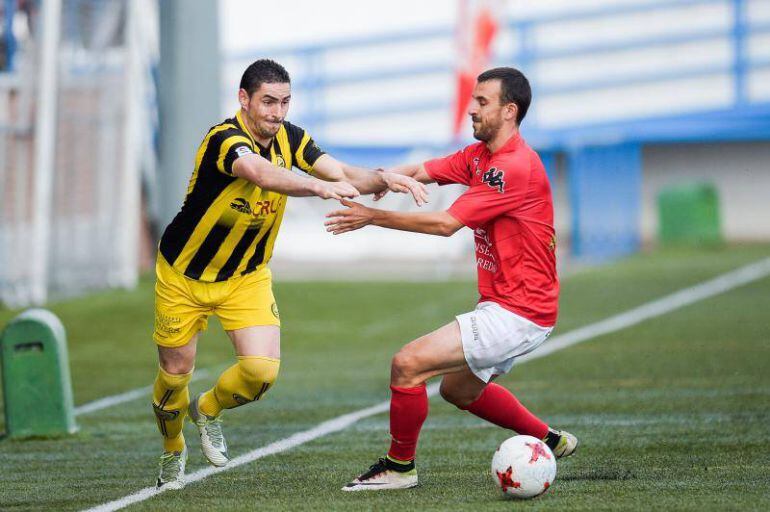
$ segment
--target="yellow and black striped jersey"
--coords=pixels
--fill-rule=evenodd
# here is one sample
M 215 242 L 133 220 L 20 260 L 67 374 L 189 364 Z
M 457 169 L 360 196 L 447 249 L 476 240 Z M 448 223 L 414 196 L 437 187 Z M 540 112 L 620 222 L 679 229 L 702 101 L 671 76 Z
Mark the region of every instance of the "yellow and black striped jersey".
M 308 173 L 312 173 L 312 166 L 323 153 L 303 129 L 285 121 L 267 148 L 263 148 L 251 137 L 239 111 L 235 116 L 211 128 L 203 140 L 196 154 L 195 165 L 182 208 L 166 229 L 161 239 L 159 249 L 161 254 L 172 267 L 189 278 L 207 282 L 222 281 L 257 270 L 269 261 L 284 212 L 287 196 L 276 192 L 262 190 L 255 183 L 232 175 L 233 162 L 240 156 L 256 152 L 278 166 L 291 169 L 293 165 Z

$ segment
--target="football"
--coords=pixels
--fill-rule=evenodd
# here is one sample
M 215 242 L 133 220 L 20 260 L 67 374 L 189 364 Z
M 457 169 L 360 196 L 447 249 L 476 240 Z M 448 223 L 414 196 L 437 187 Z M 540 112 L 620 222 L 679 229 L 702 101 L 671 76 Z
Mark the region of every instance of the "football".
M 538 496 L 546 491 L 553 483 L 556 476 L 556 462 L 554 454 L 544 442 L 531 436 L 519 435 L 508 439 L 499 446 L 492 459 L 491 472 L 493 481 L 505 494 L 514 498 L 525 499 Z

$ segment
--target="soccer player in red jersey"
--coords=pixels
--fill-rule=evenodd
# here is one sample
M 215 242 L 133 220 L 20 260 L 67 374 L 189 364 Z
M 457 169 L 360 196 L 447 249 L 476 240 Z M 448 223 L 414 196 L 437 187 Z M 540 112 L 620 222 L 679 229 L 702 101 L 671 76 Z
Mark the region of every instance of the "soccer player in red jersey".
M 575 435 L 553 429 L 525 408 L 511 392 L 491 380 L 510 370 L 516 358 L 534 350 L 548 338 L 556 321 L 559 285 L 556 270 L 552 196 L 546 172 L 539 157 L 519 135 L 519 126 L 532 100 L 529 82 L 521 72 L 512 68 L 495 68 L 479 75 L 470 108 L 474 137 L 480 141 L 449 156 L 394 169 L 423 183 L 460 183 L 470 187 L 444 212 L 406 213 L 378 210 L 343 199 L 346 209 L 328 214 L 327 229 L 337 235 L 370 225 L 449 237 L 465 225 L 474 230 L 480 300 L 474 311 L 456 316 L 456 320 L 404 346 L 392 359 L 390 421 L 391 445 L 387 455 L 342 489 L 346 491 L 397 489 L 417 486 L 418 480 L 414 461 L 419 433 L 429 410 L 425 381 L 441 374 L 440 396 L 460 408 L 502 427 L 544 440 L 558 458 L 571 455 L 579 444 Z

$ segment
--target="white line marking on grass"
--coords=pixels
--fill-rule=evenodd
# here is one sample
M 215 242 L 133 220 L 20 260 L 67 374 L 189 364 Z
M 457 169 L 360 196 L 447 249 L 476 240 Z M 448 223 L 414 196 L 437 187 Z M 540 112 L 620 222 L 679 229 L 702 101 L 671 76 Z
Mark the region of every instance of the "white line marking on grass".
M 152 394 L 153 386 L 146 386 L 119 394 L 106 397 L 83 404 L 75 408 L 74 412 L 76 416 L 93 412 L 107 408 L 137 399 L 144 398 Z M 203 379 L 209 376 L 208 370 L 202 369 L 195 372 L 190 382 L 192 382 Z
M 651 318 L 656 317 L 720 294 L 770 275 L 770 258 L 766 258 L 691 287 L 680 290 L 671 294 L 595 323 L 573 330 L 561 335 L 556 336 L 534 351 L 518 359 L 517 364 L 542 357 L 584 341 L 633 326 Z
M 337 432 L 346 428 L 362 419 L 385 412 L 389 409 L 389 402 L 386 401 L 364 409 L 336 417 L 308 430 L 294 434 L 288 437 L 254 450 L 231 460 L 225 468 L 208 467 L 187 475 L 186 480 L 188 484 L 199 481 L 212 475 L 217 474 L 254 461 L 267 456 L 283 452 L 321 437 Z M 101 512 L 116 511 L 134 503 L 144 501 L 166 490 L 147 487 L 135 493 L 122 498 L 87 510 L 86 512 Z M 439 389 L 435 385 L 435 390 Z
M 519 359 L 519 363 L 530 361 L 596 337 L 618 331 L 694 303 L 720 294 L 770 275 L 770 258 L 766 258 L 692 287 L 681 290 L 628 311 L 553 338 L 532 353 Z M 386 401 L 367 408 L 333 418 L 310 429 L 290 436 L 232 459 L 226 468 L 209 467 L 187 475 L 187 483 L 193 483 L 213 475 L 247 464 L 264 457 L 280 453 L 314 440 L 342 430 L 363 419 L 388 411 L 390 402 Z M 144 501 L 166 490 L 148 487 L 116 500 L 89 509 L 85 512 L 113 512 L 132 504 Z M 428 385 L 428 395 L 433 396 L 438 393 L 439 382 Z
M 153 392 L 153 386 L 152 385 L 109 396 L 86 403 L 76 407 L 74 411 L 76 416 L 94 412 L 117 405 L 142 398 L 148 397 Z M 368 336 L 373 336 L 379 334 L 386 327 L 392 325 L 392 321 L 387 320 L 370 323 L 365 329 L 364 333 Z M 193 382 L 207 378 L 210 374 L 209 370 L 204 369 L 196 370 L 191 380 Z M 417 311 L 424 311 L 435 308 L 434 304 L 429 304 L 421 307 Z

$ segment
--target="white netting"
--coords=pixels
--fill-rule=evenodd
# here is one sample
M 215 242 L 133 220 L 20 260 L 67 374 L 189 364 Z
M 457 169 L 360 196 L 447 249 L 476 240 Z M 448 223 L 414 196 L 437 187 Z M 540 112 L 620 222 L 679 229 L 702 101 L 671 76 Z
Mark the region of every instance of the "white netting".
M 17 49 L 14 61 L 15 70 L 8 69 L 10 63 L 6 58 L 0 76 L 0 301 L 10 305 L 24 304 L 30 300 L 32 276 L 29 261 L 32 208 L 34 135 L 34 115 L 35 75 L 38 46 L 32 36 L 32 31 L 37 21 L 31 11 L 11 13 L 3 11 L 3 22 L 7 16 L 14 16 Z
M 16 306 L 44 300 L 49 296 L 73 295 L 87 289 L 134 284 L 137 270 L 141 143 L 142 89 L 138 84 L 146 84 L 145 65 L 137 48 L 137 3 L 126 0 L 62 0 L 60 10 L 51 19 L 59 18 L 57 43 L 54 48 L 55 78 L 45 84 L 43 17 L 52 14 L 44 9 L 27 45 L 20 50 L 18 71 L 4 75 L 9 84 L 0 91 L 2 132 L 2 208 L 0 212 L 0 301 Z M 37 125 L 41 125 L 42 94 L 51 94 L 55 98 L 50 109 L 53 137 L 51 167 L 38 165 L 48 157 Z M 145 8 L 153 8 L 153 2 L 137 2 Z

